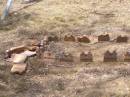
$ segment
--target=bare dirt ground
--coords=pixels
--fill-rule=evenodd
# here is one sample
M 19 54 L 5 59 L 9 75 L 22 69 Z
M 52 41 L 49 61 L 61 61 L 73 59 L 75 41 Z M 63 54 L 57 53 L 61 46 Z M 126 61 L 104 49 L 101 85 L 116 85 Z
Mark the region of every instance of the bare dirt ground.
M 4 52 L 7 49 L 13 46 L 17 46 L 22 44 L 26 42 L 28 38 L 35 38 L 39 40 L 42 39 L 45 34 L 50 34 L 61 35 L 62 38 L 66 34 L 72 34 L 76 36 L 81 35 L 86 35 L 97 36 L 104 33 L 110 33 L 111 39 L 115 39 L 119 35 L 128 35 L 130 38 L 130 1 L 128 0 L 42 0 L 35 4 L 22 9 L 21 8 L 26 5 L 19 4 L 20 1 L 15 0 L 10 15 L 5 22 L 0 22 L 0 47 L 1 45 L 0 54 L 0 97 L 130 97 L 130 64 L 122 62 L 106 63 L 102 62 L 103 58 L 103 54 L 106 50 L 110 49 L 111 50 L 116 49 L 119 55 L 119 57 L 123 55 L 121 54 L 130 48 L 129 42 L 120 44 L 114 42 L 96 43 L 92 40 L 93 43 L 89 44 L 85 44 L 61 42 L 55 43 L 55 46 L 61 47 L 67 51 L 72 53 L 76 56 L 82 51 L 91 50 L 94 54 L 94 63 L 74 63 L 74 66 L 70 67 L 54 67 L 56 66 L 45 67 L 45 64 L 40 62 L 35 58 L 30 59 L 28 68 L 27 72 L 23 75 L 14 75 L 10 74 L 10 70 L 11 66 L 3 60 Z M 0 9 L 3 9 L 3 5 L 4 3 L 0 1 Z M 17 11 L 18 9 L 22 10 Z M 121 61 L 122 57 L 120 57 Z

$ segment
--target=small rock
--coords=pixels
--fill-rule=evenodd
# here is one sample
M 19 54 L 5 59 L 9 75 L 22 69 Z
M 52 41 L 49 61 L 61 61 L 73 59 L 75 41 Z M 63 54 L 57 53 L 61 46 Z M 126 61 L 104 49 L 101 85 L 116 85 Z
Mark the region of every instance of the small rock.
M 21 64 L 13 64 L 13 67 L 11 69 L 11 73 L 16 74 L 22 74 L 26 71 L 27 65 L 28 64 L 23 64 L 25 63 Z

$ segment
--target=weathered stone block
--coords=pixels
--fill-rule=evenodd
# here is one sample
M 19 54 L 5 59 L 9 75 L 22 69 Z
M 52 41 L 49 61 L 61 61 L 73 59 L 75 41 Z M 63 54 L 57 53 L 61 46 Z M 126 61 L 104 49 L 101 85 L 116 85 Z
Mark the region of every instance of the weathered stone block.
M 110 41 L 110 37 L 109 34 L 105 34 L 107 35 L 102 35 L 98 36 L 98 40 L 99 42 L 102 41 Z
M 129 62 L 130 62 L 130 51 L 127 51 L 124 56 L 124 61 Z
M 44 46 L 45 45 L 49 44 L 49 41 L 48 36 L 44 36 L 43 41 L 40 42 L 43 42 Z
M 110 52 L 111 51 L 106 51 L 104 55 L 104 62 L 116 62 L 117 60 L 117 52 L 116 51 Z
M 27 64 L 23 63 L 24 64 L 13 64 L 13 67 L 11 69 L 11 73 L 16 74 L 22 74 L 26 71 L 27 67 Z
M 27 55 L 21 54 L 14 54 L 14 56 L 12 58 L 12 62 L 15 63 L 24 63 L 26 61 L 27 57 Z
M 18 54 L 25 51 L 26 49 L 26 48 L 23 44 L 23 46 L 14 47 L 9 49 L 10 50 L 6 50 L 7 57 L 10 58 L 12 54 Z
M 128 37 L 126 36 L 118 36 L 116 40 L 117 43 L 126 42 L 128 42 Z
M 13 47 L 8 50 L 6 50 L 5 54 L 6 52 L 6 57 L 4 58 L 11 58 L 11 55 L 14 54 L 19 54 L 23 52 L 28 50 L 31 51 L 36 51 L 38 48 L 38 46 L 30 45 L 24 46 L 26 45 L 21 45 L 23 46 Z
M 81 36 L 77 37 L 77 41 L 80 42 L 86 43 L 90 43 L 90 39 L 85 35 L 83 36 Z
M 53 41 L 57 42 L 59 40 L 58 36 L 54 35 L 50 35 L 49 37 L 48 35 L 48 40 L 49 42 Z
M 76 40 L 74 36 L 72 35 L 65 35 L 64 40 L 64 41 L 68 41 L 75 42 Z
M 82 52 L 80 55 L 80 61 L 85 62 L 92 62 L 93 60 L 93 56 L 91 52 Z
M 22 53 L 20 54 L 27 56 L 27 57 L 31 57 L 36 55 L 36 51 L 31 51 L 27 50 Z
M 57 60 L 67 62 L 72 62 L 73 60 L 73 55 L 69 53 L 61 52 L 63 53 L 61 53 L 58 55 L 56 57 Z

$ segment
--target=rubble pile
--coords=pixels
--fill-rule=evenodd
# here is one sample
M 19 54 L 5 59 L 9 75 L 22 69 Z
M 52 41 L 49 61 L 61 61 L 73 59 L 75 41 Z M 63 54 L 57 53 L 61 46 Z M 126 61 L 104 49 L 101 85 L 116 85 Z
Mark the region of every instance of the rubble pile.
M 59 49 L 55 49 L 58 50 L 58 54 L 54 53 L 55 52 L 51 49 L 54 49 L 56 45 L 53 45 L 50 50 L 50 47 L 51 43 L 55 43 L 54 44 L 59 41 L 59 38 L 56 36 L 45 36 L 42 41 L 38 41 L 34 39 L 30 39 L 26 45 L 22 45 L 17 47 L 10 48 L 9 50 L 6 50 L 6 57 L 5 55 L 6 60 L 10 62 L 12 64 L 11 73 L 16 74 L 22 74 L 26 71 L 27 67 L 27 61 L 29 57 L 37 56 L 37 58 L 48 64 L 49 62 L 53 62 L 52 63 L 56 61 L 61 62 L 75 62 L 75 60 L 73 59 L 78 58 L 73 53 L 69 53 L 65 51 L 59 51 Z M 118 55 L 115 49 L 113 52 L 111 52 L 108 50 L 104 53 L 104 57 L 103 61 L 106 62 L 117 62 L 118 60 Z M 81 62 L 93 62 L 94 60 L 94 56 L 91 51 L 84 51 L 83 53 L 82 51 L 78 57 L 80 61 Z M 70 35 L 71 36 L 66 36 L 64 37 L 64 41 L 73 41 L 73 42 L 77 40 L 79 42 L 89 43 L 90 41 L 88 37 L 87 36 L 79 37 L 75 38 L 74 36 Z M 102 35 L 98 37 L 99 41 L 109 41 L 110 39 L 109 35 L 108 34 L 106 35 Z M 124 60 L 125 62 L 129 62 L 130 60 L 130 53 L 128 50 L 124 55 Z M 129 39 L 126 37 L 120 37 L 120 35 L 117 39 L 118 42 L 125 42 Z
M 36 40 L 34 43 L 34 41 L 30 41 L 30 44 L 28 45 L 24 45 L 16 47 L 11 48 L 8 50 L 6 50 L 6 52 L 5 59 L 11 63 L 12 64 L 11 73 L 16 74 L 22 74 L 26 71 L 27 65 L 27 63 L 26 62 L 29 57 L 32 57 L 36 55 L 36 50 L 38 49 L 39 45 L 38 41 L 36 44 Z

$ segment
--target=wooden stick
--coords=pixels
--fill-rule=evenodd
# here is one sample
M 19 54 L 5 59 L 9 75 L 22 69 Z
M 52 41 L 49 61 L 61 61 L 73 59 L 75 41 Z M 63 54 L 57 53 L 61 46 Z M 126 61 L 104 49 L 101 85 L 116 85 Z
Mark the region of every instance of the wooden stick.
M 2 16 L 1 15 L 1 20 L 4 20 L 6 17 L 7 15 L 8 17 L 9 11 L 13 2 L 13 0 L 8 0 L 7 3 L 7 4 Z

